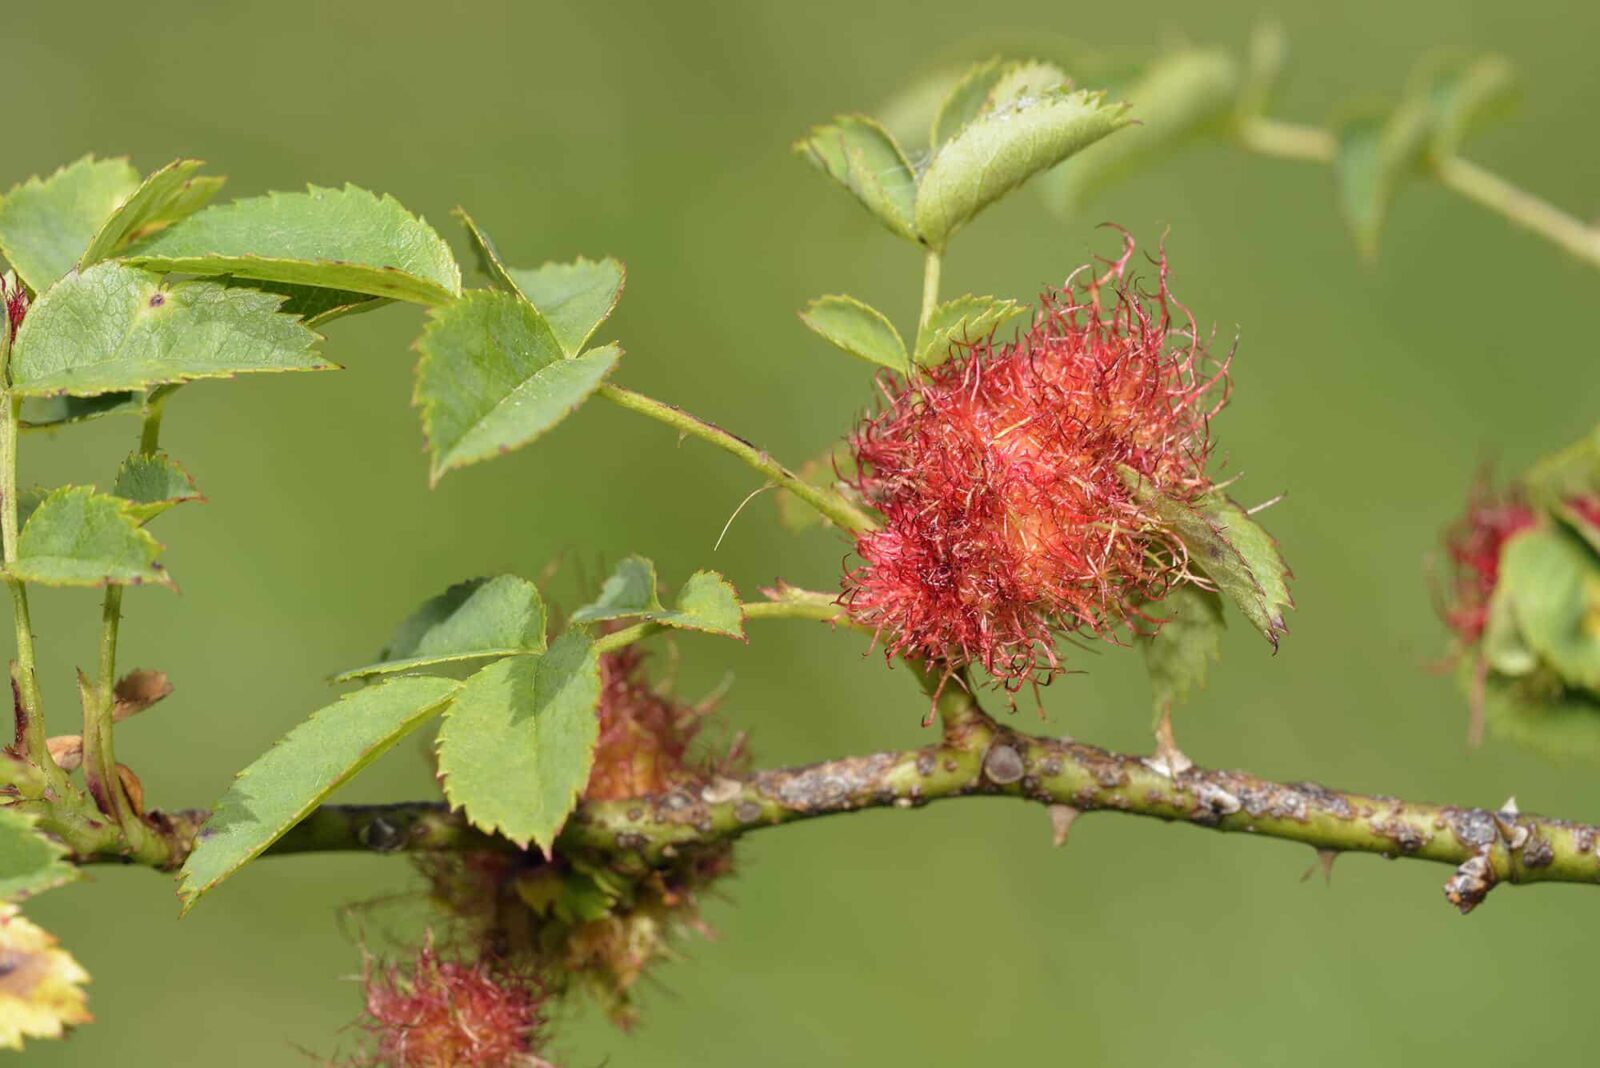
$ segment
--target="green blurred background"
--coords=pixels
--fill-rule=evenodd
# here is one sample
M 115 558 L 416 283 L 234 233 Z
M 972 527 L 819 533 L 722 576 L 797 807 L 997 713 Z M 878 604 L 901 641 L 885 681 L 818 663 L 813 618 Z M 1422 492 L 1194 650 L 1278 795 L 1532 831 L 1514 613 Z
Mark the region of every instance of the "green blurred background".
M 0 17 L 5 185 L 85 153 L 128 153 L 147 170 L 183 153 L 209 159 L 237 195 L 347 180 L 394 194 L 462 246 L 448 209 L 467 204 L 513 263 L 609 252 L 628 262 L 629 289 L 608 329 L 629 351 L 617 379 L 725 423 L 795 462 L 821 451 L 870 400 L 870 372 L 806 333 L 793 313 L 811 295 L 848 290 L 904 319 L 915 313 L 919 260 L 787 151 L 804 127 L 839 111 L 872 108 L 937 63 L 983 53 L 972 36 L 1050 52 L 1065 38 L 1131 57 L 1176 39 L 1239 45 L 1262 3 L 1075 5 L 1014 0 L 819 0 L 810 4 L 363 2 L 10 4 Z M 1089 819 L 1055 852 L 1042 811 L 997 800 L 835 819 L 759 836 L 742 847 L 742 874 L 707 912 L 720 937 L 696 942 L 645 991 L 643 1026 L 626 1037 L 585 1012 L 566 1022 L 554 1054 L 573 1066 L 1049 1063 L 1231 1065 L 1592 1061 L 1600 896 L 1568 888 L 1501 891 L 1468 920 L 1441 899 L 1442 867 L 1350 857 L 1327 886 L 1299 880 L 1311 851 L 1110 816 Z M 1114 218 L 1151 243 L 1169 225 L 1175 287 L 1200 318 L 1240 337 L 1234 404 L 1216 429 L 1247 502 L 1289 492 L 1267 516 L 1298 574 L 1293 632 L 1278 656 L 1237 626 L 1209 690 L 1181 714 L 1179 739 L 1198 761 L 1408 796 L 1600 817 L 1593 769 L 1552 767 L 1502 746 L 1466 753 L 1464 701 L 1431 667 L 1445 646 L 1430 604 L 1423 561 L 1485 458 L 1512 470 L 1591 425 L 1600 389 L 1592 311 L 1600 276 L 1447 193 L 1419 185 L 1400 197 L 1378 264 L 1360 263 L 1336 215 L 1327 170 L 1205 146 L 1102 197 L 1078 223 L 1051 219 L 1026 192 L 986 215 L 954 244 L 945 289 L 1028 296 L 1110 242 L 1090 226 Z M 652 555 L 669 582 L 711 564 L 748 592 L 778 576 L 822 587 L 838 576 L 841 543 L 779 530 L 768 498 L 745 511 L 714 554 L 717 531 L 757 480 L 731 459 L 604 405 L 590 406 L 537 446 L 427 486 L 409 383 L 419 312 L 400 306 L 331 325 L 326 348 L 345 373 L 194 385 L 174 402 L 165 440 L 212 499 L 160 524 L 181 593 L 132 593 L 122 663 L 170 671 L 177 695 L 122 731 L 122 753 L 163 807 L 206 805 L 269 742 L 329 697 L 326 674 L 366 658 L 414 603 L 461 577 L 505 569 L 534 574 L 561 553 L 591 569 L 632 550 Z M 401 860 L 333 857 L 272 860 L 251 868 L 178 923 L 171 884 L 150 872 L 110 870 L 29 906 L 92 970 L 93 1027 L 28 1052 L 38 1065 L 284 1065 L 335 1052 L 358 1006 L 356 929 L 404 933 L 414 910 L 343 907 L 417 888 Z M 1278 114 L 1323 121 L 1357 98 L 1397 91 L 1413 59 L 1434 46 L 1503 50 L 1520 68 L 1525 93 L 1514 118 L 1472 142 L 1469 153 L 1582 215 L 1596 211 L 1599 7 L 1568 2 L 1360 3 L 1279 6 L 1294 50 Z M 705 638 L 681 641 L 683 689 L 695 695 L 734 675 L 726 712 L 770 763 L 923 742 L 921 697 L 851 635 L 766 623 L 747 647 Z M 1121 748 L 1147 745 L 1148 695 L 1137 655 L 1109 649 L 1049 691 L 1046 728 Z M 67 591 L 37 597 L 47 702 L 70 717 L 73 666 L 91 659 L 96 598 Z M 25 443 L 24 481 L 107 480 L 134 426 L 115 419 Z M 345 792 L 350 801 L 418 797 L 431 786 L 421 743 L 404 745 Z

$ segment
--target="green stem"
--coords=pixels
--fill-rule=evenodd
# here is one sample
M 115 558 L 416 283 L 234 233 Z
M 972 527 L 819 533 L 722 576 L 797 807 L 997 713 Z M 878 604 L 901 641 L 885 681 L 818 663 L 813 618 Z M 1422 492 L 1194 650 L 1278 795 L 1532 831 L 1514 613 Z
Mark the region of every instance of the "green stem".
M 137 822 L 116 766 L 113 737 L 114 687 L 122 592 L 120 585 L 109 585 L 103 598 L 101 629 L 99 637 L 97 673 L 92 687 L 86 686 L 83 693 L 83 773 L 91 794 L 106 815 L 110 817 L 128 834 L 130 824 Z
M 10 575 L 9 568 L 17 561 L 18 522 L 17 477 L 18 455 L 18 430 L 21 401 L 7 389 L 0 393 L 0 537 L 3 541 L 3 559 L 8 571 L 5 579 L 12 601 L 17 656 L 14 677 L 18 718 L 18 737 L 26 757 L 44 772 L 47 780 L 59 796 L 65 794 L 65 775 L 48 754 L 42 702 L 37 680 L 34 642 L 26 585 Z
M 852 533 L 860 533 L 876 529 L 876 521 L 837 492 L 811 485 L 760 449 L 743 439 L 677 407 L 612 384 L 599 387 L 598 394 L 626 409 L 645 415 L 676 429 L 681 433 L 696 437 L 736 456 L 781 488 L 793 494 L 845 531 Z
M 921 309 L 918 322 L 919 330 L 926 325 L 934 308 L 938 302 L 942 265 L 942 251 L 928 248 L 925 257 Z
M 1332 133 L 1318 128 L 1252 116 L 1240 123 L 1237 132 L 1241 144 L 1252 151 L 1272 157 L 1310 162 L 1328 163 L 1333 160 L 1337 150 L 1337 140 Z
M 1448 157 L 1436 162 L 1434 172 L 1443 185 L 1470 200 L 1503 216 L 1514 224 L 1548 240 L 1593 266 L 1600 267 L 1600 227 L 1588 225 L 1547 202 L 1515 186 L 1482 167 L 1459 157 Z
M 116 659 L 124 587 L 114 584 L 108 586 L 103 601 L 97 677 L 93 689 L 84 693 L 83 714 L 84 773 L 92 795 L 122 831 L 132 856 L 159 855 L 164 860 L 169 852 L 164 843 L 152 833 L 128 795 L 117 767 L 114 745 Z M 152 457 L 158 449 L 165 394 L 153 389 L 146 397 L 141 428 L 139 454 Z
M 971 688 L 971 683 L 965 671 L 949 671 L 942 665 L 906 660 L 923 690 L 933 702 L 924 723 L 931 723 L 935 715 L 939 719 L 946 744 L 962 748 L 986 745 L 998 725 L 982 708 Z
M 1600 267 L 1600 227 L 1591 225 L 1511 183 L 1479 165 L 1453 155 L 1431 160 L 1432 173 L 1442 185 L 1526 230 L 1544 238 L 1588 264 Z M 1257 117 L 1242 120 L 1237 129 L 1238 141 L 1249 150 L 1272 157 L 1328 164 L 1335 158 L 1338 146 L 1336 135 L 1324 129 Z
M 749 603 L 741 606 L 745 621 L 760 620 L 795 619 L 832 623 L 871 634 L 872 630 L 852 621 L 833 595 L 815 591 L 806 591 L 786 586 L 782 600 Z M 612 652 L 673 628 L 654 622 L 641 622 L 612 632 L 595 639 L 594 646 L 599 653 Z

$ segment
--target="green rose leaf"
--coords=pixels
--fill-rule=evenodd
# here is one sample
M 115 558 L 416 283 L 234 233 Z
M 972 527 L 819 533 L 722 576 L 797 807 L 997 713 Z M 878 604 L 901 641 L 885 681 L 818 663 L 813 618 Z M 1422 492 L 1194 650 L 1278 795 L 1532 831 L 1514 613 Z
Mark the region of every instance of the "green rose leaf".
M 36 828 L 37 816 L 4 806 L 0 811 L 0 899 L 12 901 L 52 889 L 79 878 L 79 870 L 66 861 L 66 848 L 54 839 L 46 836 Z
M 990 93 L 1004 76 L 1008 64 L 997 58 L 975 64 L 966 71 L 947 92 L 934 119 L 930 133 L 930 146 L 935 149 L 953 138 L 991 106 Z
M 1263 115 L 1275 94 L 1288 58 L 1287 37 L 1280 24 L 1268 21 L 1259 23 L 1252 29 L 1248 45 L 1239 97 L 1238 112 L 1242 117 L 1255 117 Z
M 1186 583 L 1175 587 L 1159 602 L 1145 606 L 1146 614 L 1164 621 L 1157 633 L 1140 639 L 1153 689 L 1155 713 L 1158 718 L 1204 686 L 1210 664 L 1220 658 L 1222 637 L 1225 627 L 1220 594 Z
M 73 395 L 88 396 L 198 379 L 231 377 L 243 373 L 330 369 L 336 367 L 311 351 L 319 337 L 297 320 L 278 312 L 279 297 L 246 289 L 232 289 L 210 282 L 167 283 L 159 276 L 115 262 L 105 262 L 67 276 L 44 295 L 30 311 L 18 335 L 12 361 L 14 391 L 25 396 Z
M 1342 212 L 1361 253 L 1370 258 L 1376 255 L 1383 223 L 1391 203 L 1402 182 L 1421 163 L 1427 136 L 1427 110 L 1413 104 L 1387 116 L 1368 114 L 1349 119 L 1338 131 L 1338 144 L 1333 167 Z
M 1564 530 L 1552 527 L 1530 529 L 1511 538 L 1502 549 L 1496 597 L 1505 596 L 1522 639 L 1569 687 L 1584 688 L 1600 696 L 1600 558 L 1583 543 Z
M 744 639 L 742 607 L 736 589 L 719 573 L 702 569 L 692 574 L 680 590 L 673 609 L 656 617 L 655 621 L 677 628 L 697 630 Z
M 547 263 L 537 268 L 509 270 L 510 276 L 517 290 L 541 312 L 568 357 L 577 354 L 616 307 L 625 283 L 625 269 L 621 262 L 610 258 L 594 261 L 581 258 L 571 263 Z
M 99 160 L 86 156 L 43 179 L 34 177 L 10 190 L 0 201 L 0 251 L 34 292 L 43 294 L 52 284 L 73 268 L 107 219 L 140 187 L 139 174 L 126 159 Z
M 342 190 L 312 186 L 304 193 L 272 193 L 209 208 L 138 243 L 125 254 L 126 261 L 156 270 L 205 275 L 219 275 L 332 289 L 430 305 L 446 304 L 460 293 L 460 271 L 447 244 L 423 219 L 408 212 L 398 201 L 348 184 Z
M 1131 122 L 1125 104 L 1107 104 L 1099 94 L 1058 88 L 1018 96 L 983 113 L 938 149 L 922 175 L 915 206 L 916 229 L 922 240 L 935 249 L 943 249 L 952 235 L 982 209 L 1034 176 Z
M 1436 62 L 1414 78 L 1415 92 L 1425 93 L 1428 98 L 1433 130 L 1431 149 L 1437 156 L 1454 155 L 1468 134 L 1495 113 L 1504 109 L 1511 99 L 1515 85 L 1513 67 L 1504 57 L 1492 55 L 1469 57 L 1451 57 Z
M 62 396 L 25 398 L 21 407 L 20 430 L 50 430 L 120 412 L 138 412 L 142 406 L 142 394 L 129 391 L 119 391 L 86 397 Z
M 377 662 L 338 675 L 336 681 L 400 672 L 462 660 L 543 652 L 546 647 L 544 602 L 535 584 L 512 574 L 466 581 L 427 601 L 401 624 L 387 647 L 380 652 Z
M 19 532 L 25 526 L 28 520 L 38 508 L 54 491 L 49 488 L 37 484 L 21 489 L 18 493 L 18 502 L 17 506 L 18 516 L 17 520 Z
M 141 523 L 180 503 L 205 500 L 187 471 L 162 451 L 151 455 L 135 453 L 126 458 L 117 470 L 111 494 L 130 502 L 129 512 Z
M 625 269 L 621 262 L 610 258 L 594 261 L 582 258 L 570 263 L 546 263 L 535 269 L 517 269 L 504 267 L 491 240 L 465 211 L 458 208 L 456 213 L 468 230 L 482 271 L 500 288 L 521 295 L 538 309 L 567 356 L 576 355 L 615 309 L 625 283 Z
M 903 151 L 890 134 L 876 120 L 860 115 L 839 116 L 832 124 L 817 127 L 793 147 L 806 159 L 853 194 L 860 203 L 894 233 L 914 241 L 919 240 L 916 217 L 917 179 Z
M 141 527 L 133 505 L 121 498 L 96 493 L 93 488 L 68 486 L 50 492 L 35 509 L 18 536 L 16 560 L 5 570 L 16 580 L 54 586 L 140 585 L 147 582 L 172 587 L 172 579 L 156 560 L 162 546 Z
M 434 484 L 450 470 L 493 457 L 524 445 L 559 423 L 597 389 L 622 355 L 619 347 L 610 344 L 573 358 L 566 357 L 554 333 L 536 308 L 515 295 L 481 290 L 469 292 L 453 304 L 431 310 L 428 325 L 415 345 L 420 353 L 415 392 L 432 460 L 429 480 Z
M 900 334 L 884 315 L 855 298 L 841 295 L 831 295 L 814 299 L 798 314 L 806 326 L 844 352 L 889 368 L 901 374 L 909 374 L 909 356 Z
M 1220 491 L 1213 490 L 1191 505 L 1166 497 L 1149 486 L 1131 469 L 1121 468 L 1123 479 L 1133 492 L 1136 500 L 1149 509 L 1156 520 L 1180 539 L 1188 554 L 1190 567 L 1201 572 L 1225 594 L 1276 649 L 1287 628 L 1284 615 L 1294 605 L 1287 586 L 1292 575 L 1274 539 L 1239 506 Z
M 1525 747 L 1558 762 L 1600 759 L 1600 697 L 1580 691 L 1565 689 L 1551 679 L 1537 675 L 1509 680 L 1492 674 L 1481 685 L 1473 676 L 1471 663 L 1463 663 L 1461 685 L 1471 694 L 1482 694 L 1486 725 L 1495 736 Z
M 280 313 L 298 318 L 308 327 L 315 327 L 334 319 L 376 309 L 392 302 L 388 299 L 355 292 L 278 282 L 268 282 L 223 277 L 218 280 L 231 287 L 256 290 L 280 295 L 283 299 L 278 308 Z
M 548 853 L 589 778 L 598 734 L 597 706 L 601 687 L 598 660 L 592 642 L 579 631 L 569 631 L 556 640 L 545 654 L 501 660 L 469 677 L 449 709 L 438 740 L 439 765 L 446 796 L 479 829 L 501 834 L 524 847 L 531 841 Z
M 594 601 L 576 610 L 571 617 L 572 623 L 586 624 L 664 610 L 659 598 L 654 563 L 642 556 L 632 555 L 623 559 L 605 581 L 599 594 Z
M 1014 301 L 992 297 L 967 295 L 935 306 L 918 332 L 915 360 L 919 366 L 932 367 L 941 364 L 950 357 L 954 346 L 974 343 L 983 340 L 1005 323 L 1027 312 L 1027 308 Z
M 675 628 L 699 630 L 744 639 L 743 612 L 736 590 L 719 573 L 704 570 L 695 572 L 683 586 L 673 608 L 667 609 L 660 601 L 654 564 L 643 556 L 634 555 L 623 559 L 605 582 L 596 600 L 574 612 L 570 620 L 576 624 L 589 624 L 625 618 L 634 618 Z
M 167 226 L 200 210 L 215 196 L 225 182 L 221 177 L 197 175 L 203 161 L 181 158 L 151 174 L 101 225 L 78 260 L 78 266 L 86 267 L 114 256 L 131 241 Z
M 1333 167 L 1342 210 L 1363 255 L 1376 256 L 1381 229 L 1389 208 L 1402 184 L 1432 160 L 1453 155 L 1467 131 L 1507 97 L 1511 83 L 1509 67 L 1498 57 L 1431 61 L 1414 74 L 1401 102 L 1388 114 L 1370 113 L 1354 117 L 1341 128 Z
M 313 811 L 330 794 L 448 703 L 461 684 L 451 680 L 422 675 L 389 680 L 355 691 L 312 714 L 242 772 L 216 806 L 180 874 L 179 892 L 185 913 L 204 894 L 260 854 Z
M 978 118 L 1000 108 L 1056 91 L 1070 91 L 1073 82 L 1061 68 L 1051 63 L 1034 60 L 1019 60 L 1005 64 L 999 77 L 988 92 L 986 102 Z
M 1596 553 L 1600 553 L 1600 425 L 1589 435 L 1536 463 L 1520 480 L 1530 502 L 1557 515 L 1590 544 Z
M 1496 673 L 1509 678 L 1528 675 L 1539 668 L 1539 657 L 1528 645 L 1521 632 L 1514 609 L 1511 587 L 1500 581 L 1490 597 L 1485 627 L 1480 645 L 1481 653 L 1488 664 Z
M 1128 102 L 1135 123 L 1116 137 L 1097 141 L 1050 171 L 1040 182 L 1040 191 L 1051 208 L 1064 215 L 1076 215 L 1096 194 L 1128 174 L 1158 162 L 1205 133 L 1221 128 L 1232 117 L 1241 87 L 1241 70 L 1232 56 L 1221 50 L 1188 49 L 1157 58 L 1117 93 Z

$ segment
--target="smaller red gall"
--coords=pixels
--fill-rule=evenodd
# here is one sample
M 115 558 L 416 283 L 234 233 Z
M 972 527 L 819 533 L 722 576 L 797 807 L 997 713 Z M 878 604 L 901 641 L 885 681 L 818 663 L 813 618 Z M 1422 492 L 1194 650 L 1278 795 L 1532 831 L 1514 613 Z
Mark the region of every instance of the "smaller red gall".
M 409 966 L 369 964 L 365 976 L 367 1018 L 362 1022 L 374 1043 L 369 1057 L 355 1063 L 373 1068 L 537 1068 L 548 1064 L 533 1052 L 542 1028 L 541 993 L 537 985 L 485 958 L 474 961 L 444 959 L 429 941 Z
M 1490 600 L 1498 583 L 1502 553 L 1506 544 L 1514 535 L 1535 525 L 1537 520 L 1535 511 L 1516 493 L 1495 491 L 1484 481 L 1472 490 L 1465 513 L 1452 526 L 1446 536 L 1446 550 L 1451 567 L 1450 586 L 1442 612 L 1446 623 L 1467 646 L 1477 643 L 1487 626 Z

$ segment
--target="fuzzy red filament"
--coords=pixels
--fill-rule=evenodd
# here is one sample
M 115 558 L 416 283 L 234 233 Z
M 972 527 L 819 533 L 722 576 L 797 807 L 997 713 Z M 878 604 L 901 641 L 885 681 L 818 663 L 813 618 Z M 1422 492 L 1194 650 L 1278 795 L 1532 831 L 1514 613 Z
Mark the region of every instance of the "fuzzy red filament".
M 4 282 L 0 280 L 0 304 L 4 304 L 4 312 L 7 317 L 12 337 L 19 330 L 30 306 L 29 296 L 20 283 L 9 289 Z
M 1497 494 L 1484 482 L 1474 489 L 1465 514 L 1454 524 L 1447 535 L 1446 548 L 1452 568 L 1451 589 L 1443 613 L 1446 622 L 1467 645 L 1477 643 L 1487 626 L 1490 599 L 1498 583 L 1501 557 L 1505 545 L 1514 535 L 1535 525 L 1536 513 L 1518 496 Z
M 715 775 L 736 768 L 743 755 L 743 738 L 735 738 L 726 750 L 690 756 L 713 705 L 711 701 L 692 706 L 679 703 L 660 687 L 652 685 L 643 673 L 643 654 L 631 645 L 600 658 L 602 689 L 598 710 L 599 732 L 592 770 L 584 796 L 593 800 L 614 800 L 644 796 L 702 783 Z
M 1187 577 L 1183 548 L 1136 501 L 1119 469 L 1127 468 L 1167 497 L 1190 502 L 1208 490 L 1209 422 L 1227 398 L 1227 362 L 1210 359 L 1188 314 L 1168 291 L 1166 257 L 1159 261 L 1159 289 L 1146 294 L 1127 276 L 1134 245 L 1128 240 L 1123 255 L 1098 276 L 1085 267 L 1058 292 L 1045 293 L 1031 329 L 1010 343 L 963 346 L 945 364 L 908 379 L 883 377 L 884 407 L 859 427 L 850 442 L 860 469 L 855 488 L 884 515 L 884 526 L 857 539 L 862 564 L 847 574 L 843 599 L 855 619 L 877 628 L 891 653 L 958 666 L 976 662 L 1013 690 L 1027 680 L 1045 681 L 1062 670 L 1056 639 L 1065 633 L 1112 637 L 1119 625 L 1157 626 L 1140 608 Z
M 391 966 L 369 967 L 366 979 L 367 1029 L 372 1033 L 375 1047 L 370 1064 L 384 1068 L 523 1068 L 544 1063 L 532 1053 L 541 1022 L 539 994 L 532 984 L 485 961 L 471 962 L 442 959 L 430 944 L 425 944 L 408 970 Z

